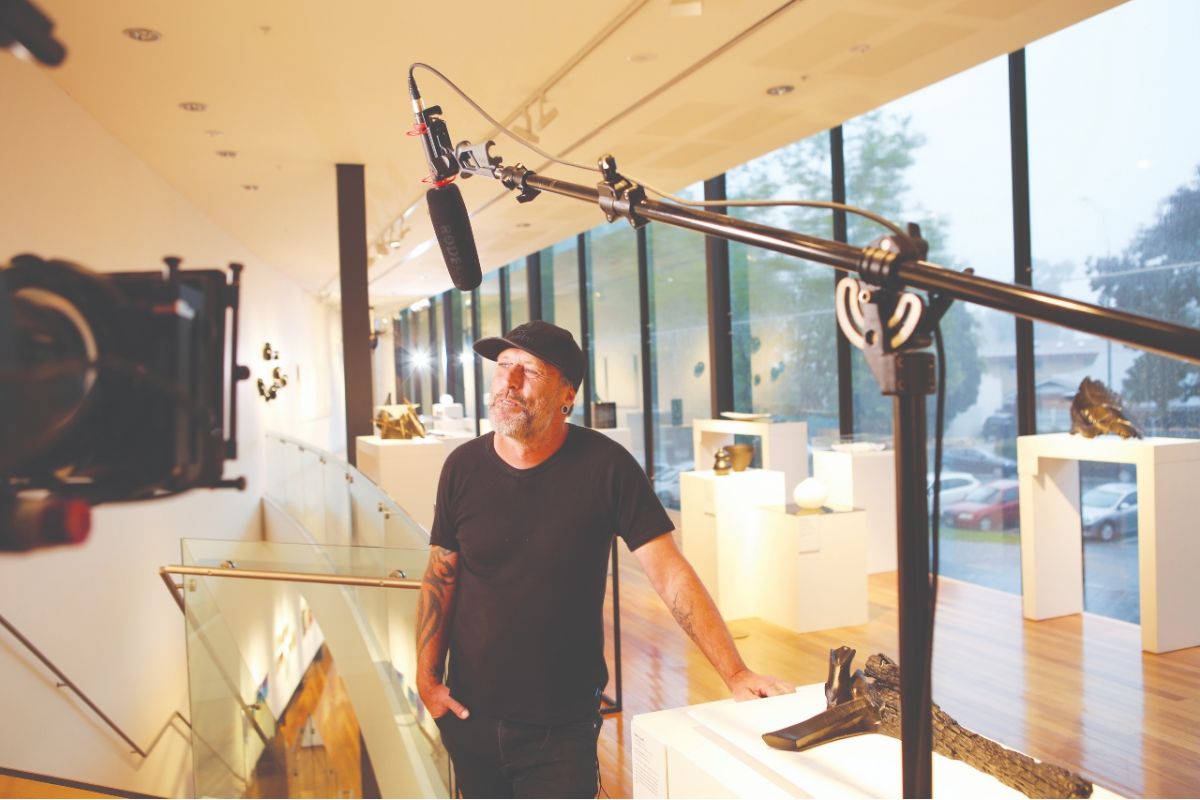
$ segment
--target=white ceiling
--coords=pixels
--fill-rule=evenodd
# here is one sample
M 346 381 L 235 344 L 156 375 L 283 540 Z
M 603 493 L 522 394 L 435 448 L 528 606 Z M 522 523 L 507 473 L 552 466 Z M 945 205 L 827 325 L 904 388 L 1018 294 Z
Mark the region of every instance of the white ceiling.
M 699 0 L 700 16 L 679 15 L 679 0 L 462 0 L 444 3 L 405 0 L 36 0 L 69 50 L 66 63 L 49 74 L 67 93 L 168 182 L 248 248 L 313 292 L 336 291 L 338 264 L 335 163 L 365 164 L 372 302 L 406 302 L 451 288 L 436 247 L 413 250 L 431 238 L 420 179 L 427 173 L 419 142 L 404 135 L 412 122 L 405 82 L 409 63 L 422 60 L 440 69 L 504 123 L 524 124 L 524 111 L 543 94 L 558 116 L 540 132 L 542 148 L 589 165 L 604 151 L 615 154 L 623 172 L 673 191 L 1004 53 L 1117 4 L 1117 0 Z M 599 209 L 545 193 L 530 205 L 519 205 L 494 181 L 475 178 L 462 182 L 485 272 L 603 221 Z M 425 103 L 442 105 L 453 141 L 497 138 L 496 153 L 565 180 L 593 184 L 597 176 L 555 166 L 500 136 L 433 76 L 417 72 Z M 372 246 L 415 203 L 401 247 L 377 257 Z M 121 34 L 132 26 L 160 31 L 160 41 L 140 43 Z M 797 90 L 780 98 L 766 96 L 766 87 L 793 83 Z M 183 111 L 181 102 L 204 102 L 204 112 Z

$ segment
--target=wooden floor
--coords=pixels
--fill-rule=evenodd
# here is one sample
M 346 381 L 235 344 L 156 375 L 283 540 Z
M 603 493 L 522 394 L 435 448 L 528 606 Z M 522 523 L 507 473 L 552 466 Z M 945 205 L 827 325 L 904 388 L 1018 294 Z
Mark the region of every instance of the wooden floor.
M 373 775 L 363 776 L 359 726 L 337 666 L 327 648 L 322 649 L 307 670 L 301 683 L 279 721 L 274 738 L 256 766 L 254 778 L 247 792 L 247 797 L 279 797 L 302 798 L 363 797 L 364 776 L 369 788 L 375 783 Z
M 1200 647 L 1159 655 L 1142 653 L 1138 626 L 1086 614 L 1036 623 L 1023 621 L 1018 596 L 943 578 L 935 638 L 934 699 L 963 725 L 1013 748 L 1076 771 L 1100 785 L 1128 797 L 1200 797 Z M 685 638 L 650 587 L 637 561 L 621 546 L 621 586 L 624 713 L 608 717 L 601 732 L 599 750 L 604 797 L 631 797 L 631 719 L 636 714 L 726 698 L 729 694 L 697 649 Z M 333 659 L 313 662 L 301 693 L 290 705 L 279 735 L 281 773 L 252 787 L 252 796 L 360 796 L 358 734 Z M 871 577 L 868 625 L 798 635 L 758 620 L 733 621 L 731 627 L 750 668 L 777 675 L 800 685 L 824 682 L 829 649 L 844 644 L 857 648 L 859 665 L 874 652 L 897 653 L 897 609 L 894 572 Z M 0 797 L 95 796 L 54 785 L 0 782 Z M 611 662 L 612 632 L 607 635 Z
M 108 794 L 52 782 L 0 774 L 0 798 L 108 798 L 119 797 L 119 795 Z
M 1200 797 L 1200 647 L 1155 656 L 1141 651 L 1138 626 L 1091 615 L 1078 615 L 1040 622 L 1024 622 L 1018 596 L 944 578 L 940 584 L 933 675 L 933 699 L 961 724 L 1008 746 L 1076 771 L 1100 785 L 1128 797 Z M 725 698 L 730 695 L 701 654 L 677 628 L 631 554 L 621 546 L 620 569 L 624 712 L 607 718 L 599 744 L 603 797 L 631 797 L 631 718 L 637 714 Z M 800 685 L 825 682 L 829 649 L 845 644 L 858 649 L 857 665 L 875 651 L 897 657 L 897 604 L 894 572 L 869 578 L 869 624 L 800 635 L 755 619 L 731 623 L 739 647 L 750 668 L 777 675 Z M 613 632 L 608 630 L 610 664 Z

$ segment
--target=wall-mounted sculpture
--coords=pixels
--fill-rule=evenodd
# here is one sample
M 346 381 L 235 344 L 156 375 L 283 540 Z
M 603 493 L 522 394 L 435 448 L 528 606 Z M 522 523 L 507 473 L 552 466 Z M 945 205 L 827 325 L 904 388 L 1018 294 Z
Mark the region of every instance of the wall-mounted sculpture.
M 830 651 L 829 671 L 825 687 L 827 710 L 795 725 L 763 735 L 764 741 L 774 749 L 803 751 L 831 741 L 868 733 L 881 733 L 900 739 L 899 666 L 884 654 L 871 655 L 864 670 L 850 671 L 856 650 L 844 646 Z M 1086 798 L 1091 796 L 1093 787 L 1090 782 L 1064 768 L 1042 762 L 1010 749 L 965 728 L 933 703 L 933 748 L 938 754 L 962 761 L 1029 797 L 1046 798 Z
M 287 386 L 288 380 L 281 366 L 275 366 L 271 373 L 271 384 L 262 378 L 257 379 L 258 394 L 267 402 L 276 399 L 279 391 Z M 280 360 L 280 353 L 268 343 L 264 343 L 262 352 L 264 361 Z

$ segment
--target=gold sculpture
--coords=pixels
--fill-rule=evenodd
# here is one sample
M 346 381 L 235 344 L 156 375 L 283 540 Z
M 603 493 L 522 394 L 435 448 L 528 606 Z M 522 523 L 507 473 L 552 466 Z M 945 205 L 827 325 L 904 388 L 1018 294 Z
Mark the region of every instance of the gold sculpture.
M 383 439 L 402 439 L 425 438 L 426 430 L 419 418 L 415 405 L 403 400 L 396 405 L 402 409 L 396 416 L 392 416 L 386 409 L 381 409 L 373 422 L 380 430 L 380 434 Z

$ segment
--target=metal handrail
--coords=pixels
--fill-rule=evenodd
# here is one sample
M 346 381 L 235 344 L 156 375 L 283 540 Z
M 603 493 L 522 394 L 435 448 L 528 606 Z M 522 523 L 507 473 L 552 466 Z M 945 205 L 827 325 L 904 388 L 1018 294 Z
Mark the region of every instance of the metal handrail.
M 406 589 L 417 590 L 421 588 L 422 582 L 418 580 L 405 579 L 403 571 L 397 570 L 393 574 L 399 573 L 400 577 L 377 578 L 339 575 L 335 573 L 310 573 L 241 569 L 233 566 L 225 567 L 197 567 L 178 565 L 168 565 L 160 568 L 159 572 L 182 608 L 183 600 L 175 583 L 165 576 L 171 574 L 210 577 L 225 577 L 258 580 L 289 581 L 351 586 Z
M 0 623 L 6 629 L 53 673 L 59 681 L 57 687 L 70 689 L 125 742 L 131 747 L 134 753 L 144 758 L 148 757 L 148 752 L 140 747 L 109 717 L 67 676 L 38 648 L 1 614 Z M 190 726 L 186 719 L 180 715 L 181 719 Z

